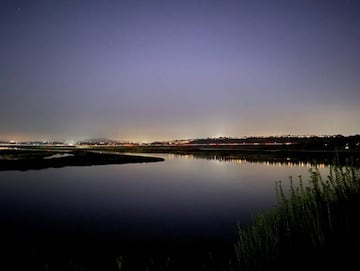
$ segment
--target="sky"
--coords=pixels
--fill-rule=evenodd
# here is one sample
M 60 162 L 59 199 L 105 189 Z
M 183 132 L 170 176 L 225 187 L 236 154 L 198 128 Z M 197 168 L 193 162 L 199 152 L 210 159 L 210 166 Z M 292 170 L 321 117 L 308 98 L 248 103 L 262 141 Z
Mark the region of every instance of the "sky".
M 142 141 L 223 136 L 286 135 L 360 134 L 360 0 L 263 0 L 239 1 L 213 0 L 141 0 L 122 1 L 30 0 L 0 0 L 0 139 L 31 140 L 75 140 L 98 137 L 106 137 L 119 140 Z

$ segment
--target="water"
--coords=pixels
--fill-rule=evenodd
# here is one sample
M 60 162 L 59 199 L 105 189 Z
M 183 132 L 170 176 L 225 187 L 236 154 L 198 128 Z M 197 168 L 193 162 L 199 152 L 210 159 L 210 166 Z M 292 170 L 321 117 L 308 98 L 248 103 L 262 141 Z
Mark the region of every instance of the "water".
M 149 242 L 157 245 L 176 242 L 223 242 L 231 243 L 236 240 L 237 224 L 244 224 L 250 221 L 254 213 L 271 208 L 276 202 L 275 187 L 274 182 L 280 179 L 287 183 L 289 176 L 308 175 L 309 165 L 305 164 L 294 165 L 290 164 L 251 163 L 244 161 L 226 161 L 206 159 L 198 159 L 192 156 L 180 156 L 169 154 L 156 154 L 152 156 L 165 157 L 165 162 L 84 167 L 71 167 L 40 170 L 0 172 L 0 221 L 2 229 L 1 238 L 36 243 L 49 241 L 55 243 L 61 240 L 76 240 L 80 243 L 84 241 L 98 240 L 115 243 L 120 249 Z

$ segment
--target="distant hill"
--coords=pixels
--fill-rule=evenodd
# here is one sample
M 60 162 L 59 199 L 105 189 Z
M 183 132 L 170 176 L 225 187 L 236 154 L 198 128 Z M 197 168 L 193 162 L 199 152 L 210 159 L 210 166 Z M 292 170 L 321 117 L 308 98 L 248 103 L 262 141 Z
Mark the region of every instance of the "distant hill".
M 94 138 L 82 140 L 77 143 L 80 144 L 97 145 L 101 145 L 118 144 L 123 143 L 126 141 L 119 140 L 115 140 L 103 137 L 99 137 L 101 138 Z

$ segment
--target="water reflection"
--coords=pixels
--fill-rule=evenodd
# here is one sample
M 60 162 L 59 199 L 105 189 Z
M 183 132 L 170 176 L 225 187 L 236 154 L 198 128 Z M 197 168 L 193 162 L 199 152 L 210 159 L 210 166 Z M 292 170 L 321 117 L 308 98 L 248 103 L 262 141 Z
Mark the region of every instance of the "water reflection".
M 166 154 L 166 159 L 186 159 L 191 160 L 198 159 L 215 160 L 221 162 L 230 162 L 239 164 L 248 163 L 252 163 L 264 165 L 269 166 L 273 166 L 284 167 L 282 166 L 291 167 L 314 168 L 322 169 L 327 167 L 331 163 L 326 159 L 327 163 L 323 162 L 318 162 L 306 160 L 301 160 L 288 157 L 282 158 L 276 158 L 276 159 L 269 157 L 266 159 L 262 159 L 246 158 L 246 156 L 243 158 L 239 158 L 238 156 L 222 155 L 207 155 L 185 154 Z
M 286 157 L 284 161 L 262 161 L 247 159 L 243 159 L 235 158 L 227 156 L 222 156 L 212 155 L 214 156 L 210 156 L 206 157 L 206 159 L 213 160 L 217 160 L 221 162 L 231 162 L 239 164 L 248 163 L 253 163 L 260 164 L 268 166 L 275 166 L 284 167 L 282 166 L 293 167 L 320 168 L 325 168 L 327 165 L 324 163 L 319 163 L 304 161 L 292 161 L 291 158 L 287 158 Z
M 253 213 L 271 208 L 276 202 L 275 181 L 282 179 L 285 187 L 289 176 L 306 175 L 312 164 L 306 161 L 300 162 L 286 159 L 279 161 L 264 161 L 232 156 L 210 156 L 166 154 L 149 154 L 149 156 L 158 156 L 166 159 L 161 163 L 128 164 L 85 167 L 69 167 L 54 169 L 0 172 L 0 224 L 3 230 L 7 228 L 15 236 L 31 235 L 34 231 L 41 240 L 47 236 L 56 236 L 61 233 L 66 236 L 70 233 L 74 236 L 97 236 L 102 240 L 115 240 L 119 245 L 126 240 L 130 243 L 140 239 L 159 242 L 159 240 L 226 240 L 232 243 L 237 234 L 237 223 L 243 224 L 251 221 Z M 326 164 L 317 164 L 319 168 L 326 169 Z

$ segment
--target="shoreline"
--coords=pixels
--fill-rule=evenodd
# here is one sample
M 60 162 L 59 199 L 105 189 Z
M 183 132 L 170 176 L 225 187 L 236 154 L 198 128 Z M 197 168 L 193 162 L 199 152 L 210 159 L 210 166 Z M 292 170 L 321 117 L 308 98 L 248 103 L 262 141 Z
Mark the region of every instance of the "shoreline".
M 127 155 L 123 154 L 103 153 L 87 151 L 81 151 L 75 150 L 71 152 L 65 152 L 72 155 L 49 159 L 46 158 L 49 156 L 58 154 L 63 152 L 49 151 L 36 151 L 28 153 L 24 156 L 21 156 L 23 150 L 17 150 L 18 153 L 11 153 L 7 159 L 0 159 L 0 171 L 15 170 L 25 171 L 28 170 L 34 170 L 52 168 L 59 168 L 71 166 L 88 166 L 103 165 L 120 164 L 137 163 L 160 162 L 165 160 L 162 158 L 146 156 Z

